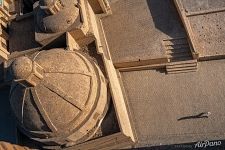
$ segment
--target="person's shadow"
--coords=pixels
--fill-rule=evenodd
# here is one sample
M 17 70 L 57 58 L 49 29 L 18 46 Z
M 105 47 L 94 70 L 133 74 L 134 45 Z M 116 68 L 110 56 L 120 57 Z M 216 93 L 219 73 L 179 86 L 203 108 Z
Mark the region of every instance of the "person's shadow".
M 195 115 L 188 116 L 182 117 L 176 120 L 178 120 L 179 121 L 191 119 L 197 119 L 206 118 L 210 118 L 208 117 L 212 114 L 209 112 L 205 112 Z

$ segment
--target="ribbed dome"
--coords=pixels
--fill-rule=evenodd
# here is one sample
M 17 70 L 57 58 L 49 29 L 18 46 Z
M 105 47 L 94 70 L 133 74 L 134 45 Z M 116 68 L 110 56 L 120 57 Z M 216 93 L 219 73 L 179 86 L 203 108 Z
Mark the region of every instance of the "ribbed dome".
M 32 61 L 39 65 L 44 69 L 44 77 L 38 85 L 33 87 L 25 87 L 16 82 L 14 82 L 11 88 L 10 102 L 13 110 L 18 120 L 22 132 L 34 140 L 47 144 L 52 143 L 49 145 L 65 145 L 71 142 L 77 143 L 82 142 L 92 137 L 98 128 L 106 112 L 108 103 L 107 98 L 107 91 L 105 78 L 97 65 L 82 54 L 78 52 L 73 52 L 62 49 L 51 49 L 53 50 L 43 51 L 36 54 Z M 18 60 L 26 62 L 28 60 L 19 58 Z

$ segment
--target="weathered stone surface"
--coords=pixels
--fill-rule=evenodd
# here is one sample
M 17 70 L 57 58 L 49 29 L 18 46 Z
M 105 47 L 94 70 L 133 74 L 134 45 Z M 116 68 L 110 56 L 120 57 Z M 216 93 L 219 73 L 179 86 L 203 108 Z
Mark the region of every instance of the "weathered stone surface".
M 14 51 L 23 51 L 23 53 L 14 53 L 9 59 L 24 55 L 28 56 L 32 63 L 25 59 L 17 66 L 12 67 L 15 79 L 23 79 L 13 81 L 10 97 L 12 107 L 19 123 L 20 130 L 27 139 L 23 143 L 32 147 L 38 141 L 48 148 L 54 149 L 59 148 L 72 149 L 113 149 L 128 148 L 137 143 L 136 147 L 149 147 L 155 145 L 177 144 L 205 140 L 213 140 L 224 139 L 224 91 L 225 87 L 224 78 L 224 60 L 214 60 L 215 53 L 222 57 L 224 50 L 224 31 L 222 25 L 224 21 L 224 0 L 200 0 L 196 1 L 180 0 L 187 4 L 185 9 L 181 9 L 187 16 L 197 41 L 201 48 L 202 56 L 209 56 L 214 61 L 204 61 L 205 57 L 198 60 L 195 44 L 186 35 L 190 30 L 185 30 L 172 0 L 145 0 L 141 1 L 133 0 L 109 0 L 113 12 L 112 16 L 102 17 L 109 13 L 107 0 L 80 0 L 78 4 L 76 0 L 70 0 L 73 5 L 64 7 L 63 3 L 69 4 L 69 0 L 57 0 L 61 3 L 52 7 L 55 0 L 40 0 L 40 5 L 36 3 L 34 12 L 21 16 L 10 27 L 10 48 Z M 91 56 L 97 62 L 104 73 L 108 75 L 107 79 L 110 84 L 110 92 L 117 117 L 109 110 L 108 116 L 104 117 L 107 108 L 106 87 L 105 79 L 100 70 L 86 55 Z M 35 44 L 35 40 L 44 47 L 33 50 L 23 50 L 39 47 L 39 44 Z M 33 14 L 35 18 L 35 36 L 32 26 Z M 77 51 L 64 51 L 65 46 L 69 50 Z M 29 0 L 30 4 L 36 0 Z M 93 48 L 89 48 L 92 41 Z M 216 57 L 216 59 L 224 59 L 221 57 Z M 84 55 L 84 51 L 89 51 Z M 113 123 L 118 121 L 118 125 Z
M 99 68 L 91 61 L 79 52 L 67 51 L 63 49 L 54 49 L 46 51 L 42 51 L 36 54 L 31 60 L 43 67 L 44 71 L 43 79 L 33 87 L 24 87 L 24 83 L 16 82 L 12 85 L 10 99 L 12 107 L 20 125 L 22 132 L 31 138 L 49 145 L 69 145 L 85 141 L 93 136 L 96 131 L 99 127 L 102 120 L 106 112 L 108 103 L 107 96 L 106 82 L 104 77 Z M 12 68 L 15 77 L 24 77 L 30 69 L 24 71 L 20 67 L 15 67 L 15 63 L 13 63 Z M 23 57 L 18 60 L 25 60 L 25 65 L 29 65 L 29 61 Z
M 159 0 L 145 0 L 141 1 L 137 0 L 112 0 L 110 5 L 113 13 L 111 16 L 102 19 L 103 25 L 105 32 L 107 41 L 114 65 L 120 67 L 122 63 L 136 62 L 140 62 L 150 60 L 149 63 L 154 62 L 155 59 L 162 59 L 166 57 L 162 41 L 169 38 L 186 37 L 185 31 L 181 23 L 171 0 L 164 0 L 163 2 Z
M 62 2 L 63 8 L 63 9 L 58 12 L 54 14 L 47 14 L 45 9 L 41 8 L 43 7 L 43 5 L 47 7 L 53 3 L 51 1 L 41 0 L 40 3 L 40 7 L 37 13 L 37 23 L 39 27 L 40 30 L 47 33 L 55 33 L 60 32 L 67 29 L 68 28 L 76 21 L 79 16 L 79 8 L 77 7 L 77 3 L 79 2 L 75 1 L 71 2 L 71 0 L 65 0 Z
M 12 67 L 12 71 L 15 79 L 25 79 L 31 74 L 32 70 L 32 62 L 29 58 L 25 57 L 21 57 L 17 59 L 13 62 Z
M 225 57 L 225 49 L 224 47 L 225 43 L 224 39 L 225 35 L 225 29 L 224 25 L 225 21 L 224 19 L 225 11 L 225 1 L 223 0 L 200 0 L 196 1 L 184 0 L 175 0 L 176 5 L 186 29 L 194 49 L 193 49 L 195 54 L 196 53 L 200 59 L 208 60 L 217 58 Z
M 224 115 L 225 95 L 224 91 L 225 87 L 225 83 L 224 79 L 225 75 L 225 60 L 218 60 L 214 61 L 199 62 L 198 72 L 169 75 L 167 75 L 160 70 L 146 70 L 127 72 L 121 73 L 123 84 L 125 88 L 125 92 L 128 99 L 128 106 L 131 111 L 133 121 L 139 143 L 138 146 L 146 146 L 176 144 L 202 141 L 203 139 L 212 140 L 221 140 L 225 137 L 223 133 L 225 132 L 224 126 L 225 122 Z M 178 119 L 189 116 L 197 115 L 204 112 L 210 112 L 211 114 L 207 119 L 206 117 L 200 118 L 192 118 L 180 121 Z

